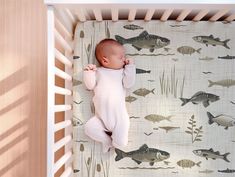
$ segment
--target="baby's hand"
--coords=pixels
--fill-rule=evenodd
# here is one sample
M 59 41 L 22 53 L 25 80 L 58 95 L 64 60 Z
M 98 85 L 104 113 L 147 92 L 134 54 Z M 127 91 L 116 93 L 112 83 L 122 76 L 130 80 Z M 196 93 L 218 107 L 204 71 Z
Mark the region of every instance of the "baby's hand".
M 125 59 L 125 63 L 126 65 L 130 64 L 134 64 L 134 60 L 131 58 L 127 58 Z
M 92 64 L 88 64 L 84 69 L 86 71 L 96 71 L 97 69 L 96 65 Z

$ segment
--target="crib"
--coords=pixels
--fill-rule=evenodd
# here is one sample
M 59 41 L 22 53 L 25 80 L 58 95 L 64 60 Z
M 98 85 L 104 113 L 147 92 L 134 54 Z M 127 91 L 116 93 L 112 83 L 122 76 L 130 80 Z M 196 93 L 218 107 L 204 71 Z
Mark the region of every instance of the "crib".
M 94 1 L 72 0 L 46 0 L 44 1 L 47 6 L 47 31 L 48 66 L 48 78 L 47 115 L 47 177 L 58 176 L 64 177 L 73 176 L 73 169 L 72 165 L 73 157 L 72 142 L 73 140 L 71 132 L 72 120 L 72 83 L 73 60 L 74 30 L 75 26 L 78 22 L 82 23 L 86 21 L 95 21 L 100 22 L 104 20 L 111 20 L 114 22 L 121 20 L 126 20 L 130 21 L 139 20 L 143 20 L 147 22 L 153 20 L 159 20 L 163 23 L 168 20 L 185 21 L 212 21 L 210 22 L 223 21 L 229 23 L 235 20 L 235 2 L 231 0 L 222 1 L 224 0 L 205 1 L 201 0 L 181 1 L 166 0 L 164 1 L 126 1 L 122 0 L 116 1 Z M 62 96 L 64 100 L 64 104 L 55 104 L 55 101 L 58 96 Z M 61 78 L 63 83 L 59 86 L 55 84 L 55 78 Z M 62 121 L 54 122 L 59 113 L 64 117 Z M 62 135 L 57 142 L 55 140 L 55 134 L 62 131 Z M 55 64 L 56 61 L 62 64 L 62 68 L 58 68 Z M 60 151 L 60 155 L 55 158 L 57 152 Z

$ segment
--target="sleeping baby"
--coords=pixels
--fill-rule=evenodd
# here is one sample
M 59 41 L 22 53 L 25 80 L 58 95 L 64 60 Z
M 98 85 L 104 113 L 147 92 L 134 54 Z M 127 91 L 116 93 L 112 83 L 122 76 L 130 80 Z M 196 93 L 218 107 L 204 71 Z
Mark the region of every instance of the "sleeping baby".
M 102 143 L 104 153 L 109 151 L 113 147 L 121 149 L 128 144 L 129 117 L 126 109 L 125 102 L 126 90 L 134 85 L 135 81 L 135 77 L 136 71 L 134 63 L 132 59 L 126 58 L 125 53 L 124 47 L 116 41 L 112 39 L 104 39 L 98 43 L 95 50 L 95 54 L 97 59 L 101 66 L 102 67 L 96 67 L 96 65 L 90 64 L 84 69 L 84 82 L 87 88 L 94 91 L 94 95 L 93 99 L 95 110 L 95 115 L 86 122 L 85 127 L 85 133 L 92 139 Z

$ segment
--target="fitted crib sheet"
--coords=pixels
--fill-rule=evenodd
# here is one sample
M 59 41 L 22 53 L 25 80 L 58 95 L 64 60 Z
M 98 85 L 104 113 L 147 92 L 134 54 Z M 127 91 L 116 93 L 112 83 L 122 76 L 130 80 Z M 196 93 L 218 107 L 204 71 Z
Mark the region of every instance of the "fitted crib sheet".
M 152 177 L 165 175 L 171 177 L 175 176 L 184 177 L 193 176 L 197 177 L 205 175 L 211 177 L 224 176 L 233 177 L 235 170 L 235 50 L 235 24 L 219 22 L 191 22 L 187 21 L 181 22 L 169 21 L 165 22 L 155 21 L 146 22 L 142 21 L 120 21 L 116 22 L 106 21 L 100 22 L 91 21 L 77 24 L 75 32 L 75 42 L 73 88 L 74 97 L 73 102 L 74 165 L 74 175 L 81 177 L 119 177 L 144 176 Z M 117 159 L 117 152 L 102 154 L 102 149 L 100 144 L 93 141 L 84 134 L 84 124 L 95 113 L 91 102 L 93 93 L 85 88 L 82 79 L 82 70 L 89 63 L 97 64 L 94 54 L 95 45 L 103 38 L 111 38 L 116 39 L 125 46 L 127 56 L 134 58 L 136 65 L 136 82 L 134 87 L 127 91 L 126 104 L 130 118 L 129 143 L 123 150 L 122 157 Z

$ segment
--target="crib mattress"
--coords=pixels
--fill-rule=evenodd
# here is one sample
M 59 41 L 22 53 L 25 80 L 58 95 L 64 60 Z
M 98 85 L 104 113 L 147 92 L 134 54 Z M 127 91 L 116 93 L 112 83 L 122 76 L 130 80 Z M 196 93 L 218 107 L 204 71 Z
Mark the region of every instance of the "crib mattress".
M 97 22 L 91 21 L 78 24 L 75 31 L 75 42 L 73 88 L 74 97 L 73 102 L 74 165 L 74 175 L 82 177 L 127 177 L 136 176 L 140 177 L 173 176 L 185 177 L 192 176 L 208 176 L 212 177 L 223 176 L 233 177 L 235 170 L 235 31 L 235 24 L 219 22 L 181 22 L 169 21 L 165 22 L 155 21 L 146 22 L 142 21 L 136 21 L 132 22 L 124 21 L 113 22 L 109 21 Z M 84 124 L 95 113 L 91 102 L 93 93 L 85 88 L 82 79 L 82 70 L 89 63 L 97 64 L 94 54 L 95 45 L 103 38 L 121 39 L 126 50 L 127 55 L 133 58 L 136 64 L 136 85 L 128 91 L 126 97 L 126 104 L 130 118 L 129 143 L 123 150 L 123 156 L 119 161 L 115 152 L 103 154 L 100 144 L 93 141 L 84 134 Z

